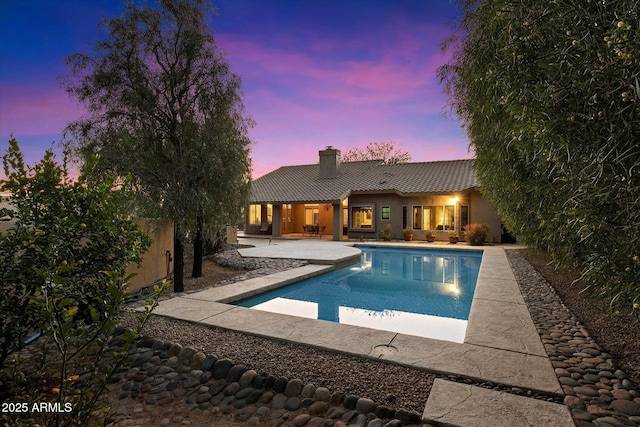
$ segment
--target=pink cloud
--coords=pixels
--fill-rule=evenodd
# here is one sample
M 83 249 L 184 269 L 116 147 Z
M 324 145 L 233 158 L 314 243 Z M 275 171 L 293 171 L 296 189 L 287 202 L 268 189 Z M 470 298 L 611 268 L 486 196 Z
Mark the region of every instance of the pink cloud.
M 68 122 L 77 118 L 82 114 L 81 108 L 61 89 L 49 87 L 45 85 L 34 84 L 27 86 L 3 86 L 0 90 L 0 126 L 3 135 L 11 133 L 17 136 L 22 135 L 47 135 L 61 133 Z

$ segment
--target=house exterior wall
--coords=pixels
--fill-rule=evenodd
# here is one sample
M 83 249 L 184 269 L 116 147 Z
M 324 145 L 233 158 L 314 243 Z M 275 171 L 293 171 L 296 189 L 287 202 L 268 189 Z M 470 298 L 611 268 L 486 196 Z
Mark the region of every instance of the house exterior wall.
M 489 240 L 492 242 L 497 243 L 501 242 L 501 220 L 494 205 L 488 200 L 478 191 L 473 191 L 471 194 L 470 221 L 472 223 L 484 223 L 489 225 L 491 236 Z
M 412 230 L 414 240 L 426 240 L 427 234 L 420 223 L 418 230 L 414 228 L 413 208 L 428 206 L 454 206 L 454 226 L 459 232 L 460 239 L 464 241 L 464 233 L 461 229 L 465 224 L 461 217 L 464 206 L 468 211 L 468 223 L 487 223 L 491 229 L 491 234 L 489 241 L 500 242 L 500 219 L 493 205 L 483 197 L 481 193 L 476 190 L 455 194 L 414 196 L 404 197 L 394 194 L 352 194 L 349 198 L 349 221 L 348 236 L 355 239 L 362 238 L 369 239 L 378 237 L 390 223 L 393 239 L 403 239 L 403 224 Z M 369 229 L 353 228 L 353 207 L 372 206 L 373 210 L 373 226 Z M 448 241 L 448 231 L 444 225 L 437 222 L 434 226 L 435 235 L 437 240 Z M 389 206 L 389 220 L 382 219 L 382 206 Z M 452 200 L 453 196 L 457 197 L 457 202 Z M 406 206 L 406 211 L 402 209 Z
M 367 239 L 379 238 L 386 227 L 390 224 L 393 239 L 402 239 L 404 227 L 412 230 L 414 240 L 426 240 L 427 233 L 422 224 L 414 228 L 413 207 L 432 207 L 453 206 L 453 223 L 461 240 L 465 240 L 463 228 L 467 223 L 484 223 L 490 226 L 491 234 L 488 240 L 496 243 L 501 241 L 501 221 L 494 206 L 476 189 L 460 193 L 404 196 L 393 193 L 352 194 L 348 199 L 348 221 L 347 234 L 349 238 L 356 239 L 362 238 Z M 318 224 L 325 227 L 323 235 L 333 235 L 334 223 L 334 210 L 332 204 L 291 204 L 291 221 L 288 231 L 281 227 L 282 233 L 301 233 L 307 222 L 306 208 L 317 209 Z M 353 228 L 353 208 L 371 207 L 371 228 Z M 449 226 L 436 219 L 432 226 L 436 239 L 443 241 L 448 240 Z M 249 234 L 261 234 L 257 225 L 249 225 L 248 218 L 245 218 L 245 231 Z M 383 207 L 387 207 L 388 219 L 383 217 Z M 467 210 L 468 216 L 462 219 L 463 209 Z M 266 218 L 266 205 L 262 205 L 263 215 Z M 276 211 L 280 205 L 273 205 Z M 272 220 L 276 220 L 276 214 Z M 457 201 L 452 200 L 455 196 Z
M 348 237 L 357 239 L 361 237 L 367 239 L 376 238 L 390 223 L 392 232 L 392 238 L 397 239 L 402 239 L 403 211 L 402 207 L 404 198 L 395 194 L 352 194 L 348 200 Z M 361 207 L 372 206 L 372 228 L 353 228 L 353 208 Z M 382 219 L 382 206 L 389 206 L 389 219 Z

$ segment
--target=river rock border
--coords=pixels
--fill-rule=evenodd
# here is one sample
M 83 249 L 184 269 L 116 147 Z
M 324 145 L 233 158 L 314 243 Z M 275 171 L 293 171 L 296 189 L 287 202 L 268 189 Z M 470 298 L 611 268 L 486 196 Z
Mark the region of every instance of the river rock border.
M 405 410 L 396 410 L 390 407 L 377 404 L 370 399 L 333 391 L 312 384 L 303 384 L 301 380 L 276 377 L 235 364 L 232 360 L 204 354 L 192 348 L 151 338 L 140 340 L 137 347 L 129 351 L 127 364 L 114 378 L 120 389 L 119 398 L 122 403 L 131 398 L 138 402 L 133 413 L 153 410 L 152 405 L 167 406 L 183 398 L 187 406 L 186 411 L 207 411 L 211 416 L 230 415 L 236 421 L 271 427 L 284 425 L 321 427 L 343 427 L 347 426 L 372 427 L 422 426 L 420 414 Z M 130 411 L 124 403 L 118 407 L 117 415 L 125 415 Z M 138 425 L 134 419 L 119 421 L 118 426 Z M 112 345 L 120 345 L 120 335 L 115 335 Z M 162 420 L 161 425 L 169 425 L 173 420 L 168 417 Z
M 612 356 L 601 349 L 574 315 L 570 313 L 553 288 L 531 265 L 518 251 L 507 250 L 506 253 L 539 334 L 565 394 L 564 403 L 569 407 L 578 427 L 611 427 L 640 426 L 640 394 L 636 386 L 618 366 Z

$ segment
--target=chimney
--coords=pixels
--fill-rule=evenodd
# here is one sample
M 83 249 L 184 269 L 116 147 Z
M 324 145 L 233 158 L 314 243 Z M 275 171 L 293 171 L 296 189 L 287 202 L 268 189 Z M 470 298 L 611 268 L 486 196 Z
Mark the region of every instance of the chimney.
M 319 158 L 320 172 L 319 176 L 321 179 L 330 178 L 336 178 L 338 174 L 338 171 L 340 163 L 340 150 L 336 149 L 331 146 L 327 146 L 325 150 L 319 151 Z

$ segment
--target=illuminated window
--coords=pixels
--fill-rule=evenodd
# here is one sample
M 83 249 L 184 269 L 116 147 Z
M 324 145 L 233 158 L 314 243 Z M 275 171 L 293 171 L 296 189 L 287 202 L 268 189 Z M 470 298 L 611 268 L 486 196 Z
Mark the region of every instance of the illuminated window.
M 249 206 L 249 223 L 252 225 L 261 225 L 261 205 L 259 205 L 253 204 Z
M 318 225 L 319 221 L 319 208 L 314 208 L 308 207 L 306 208 L 305 209 L 305 225 Z
M 373 206 L 353 206 L 351 213 L 351 228 L 364 228 L 369 229 L 373 228 Z
M 413 206 L 413 229 L 418 230 L 450 230 L 454 229 L 455 211 L 455 206 Z
M 417 230 L 421 229 L 422 217 L 422 207 L 420 206 L 414 206 L 413 209 L 413 229 Z

